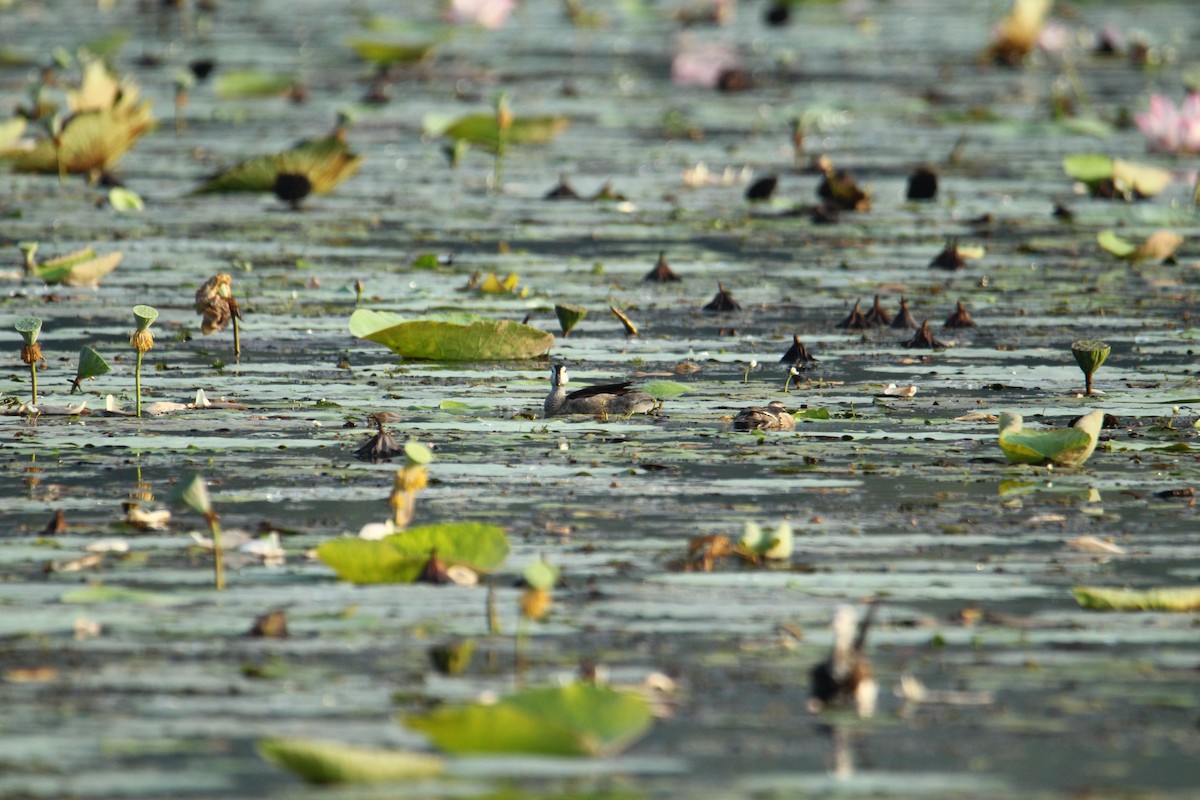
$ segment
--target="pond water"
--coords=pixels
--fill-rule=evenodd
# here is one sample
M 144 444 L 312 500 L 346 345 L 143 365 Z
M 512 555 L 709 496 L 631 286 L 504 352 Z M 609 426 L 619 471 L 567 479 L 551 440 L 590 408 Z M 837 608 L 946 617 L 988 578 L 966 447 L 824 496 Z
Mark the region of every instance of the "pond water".
M 0 304 L 0 328 L 31 314 L 44 319 L 39 391 L 63 404 L 81 345 L 95 346 L 115 370 L 85 385 L 90 409 L 133 404 L 132 304 L 161 310 L 143 381 L 146 399 L 190 402 L 198 388 L 246 406 L 145 417 L 0 417 L 0 668 L 0 795 L 15 797 L 806 797 L 1191 797 L 1200 783 L 1200 632 L 1195 614 L 1103 614 L 1078 607 L 1072 586 L 1196 586 L 1200 573 L 1196 508 L 1158 493 L 1197 486 L 1197 441 L 1195 159 L 1149 155 L 1136 128 L 1111 123 L 1103 137 L 1050 113 L 1057 92 L 1083 117 L 1117 123 L 1159 90 L 1178 100 L 1200 57 L 1200 18 L 1190 2 L 1082 2 L 1059 10 L 1072 33 L 1109 25 L 1153 43 L 1154 68 L 1077 45 L 1008 70 L 978 59 L 1007 4 L 918 1 L 796 4 L 789 27 L 764 26 L 762 4 L 742 3 L 733 21 L 684 35 L 738 46 L 756 86 L 739 94 L 672 86 L 669 61 L 680 34 L 675 2 L 583 3 L 604 18 L 597 27 L 573 27 L 557 1 L 525 0 L 504 30 L 463 30 L 442 42 L 433 60 L 395 78 L 387 104 L 362 103 L 373 72 L 345 44 L 352 36 L 421 38 L 423 29 L 368 30 L 366 22 L 403 13 L 391 3 L 225 2 L 213 12 L 188 4 L 31 2 L 0 3 L 0 90 L 14 108 L 50 53 L 122 31 L 129 37 L 112 62 L 153 100 L 161 125 L 121 160 L 116 174 L 146 201 L 143 213 L 118 215 L 83 178 L 0 174 L 4 240 L 37 240 L 47 258 L 89 245 L 125 256 L 97 290 L 47 286 L 12 276 Z M 255 755 L 257 738 L 296 735 L 379 746 L 425 747 L 396 714 L 573 675 L 582 660 L 604 665 L 619 685 L 662 671 L 679 687 L 648 736 L 613 760 L 461 759 L 441 781 L 313 790 Z M 305 554 L 321 542 L 385 518 L 396 464 L 356 461 L 370 411 L 401 415 L 389 429 L 435 450 L 416 521 L 482 520 L 506 527 L 514 550 L 493 581 L 504 636 L 489 636 L 483 587 L 351 586 Z M 550 352 L 578 382 L 673 379 L 689 388 L 648 419 L 539 418 L 550 362 L 451 364 L 408 362 L 347 332 L 359 278 L 366 307 L 410 316 L 457 308 L 555 331 L 555 302 L 582 304 L 590 315 Z M 271 195 L 189 195 L 212 171 L 326 132 L 340 109 L 354 112 L 348 141 L 365 158 L 359 175 L 293 213 Z M 210 562 L 189 537 L 204 521 L 179 509 L 168 531 L 141 534 L 123 525 L 123 500 L 158 508 L 179 476 L 202 472 L 225 529 L 279 530 L 287 559 L 280 567 L 232 557 L 226 592 L 212 591 Z M 832 610 L 876 597 L 882 602 L 867 648 L 883 691 L 875 717 L 807 713 L 808 671 L 828 653 Z M 473 150 L 452 170 L 439 140 L 423 135 L 423 116 L 487 112 L 496 91 L 507 91 L 516 115 L 566 114 L 572 125 L 547 146 L 510 148 L 497 190 L 490 155 Z M 995 422 L 961 416 L 1017 411 L 1032 425 L 1059 424 L 1096 407 L 1118 417 L 1084 469 L 1009 466 L 998 448 Z M 790 566 L 678 572 L 689 538 L 789 520 L 798 535 Z M 1075 194 L 1061 158 L 1088 150 L 1161 165 L 1179 177 L 1157 198 L 1132 205 Z M 215 75 L 250 68 L 293 74 L 308 87 L 307 101 L 218 98 L 210 80 L 191 89 L 182 132 L 171 121 L 174 73 L 196 58 L 214 58 Z M 907 350 L 908 331 L 837 329 L 854 302 L 878 295 L 894 311 L 902 294 L 949 348 Z M 871 187 L 875 207 L 820 225 L 809 214 L 820 180 L 807 161 L 821 153 Z M 514 646 L 521 569 L 544 556 L 565 574 L 547 622 L 529 626 L 518 675 Z M 192 305 L 197 286 L 226 270 L 245 315 L 239 361 L 227 332 L 203 338 Z M 1139 241 L 1160 227 L 1187 237 L 1174 264 L 1127 264 L 1096 248 L 1104 228 Z M 728 429 L 732 414 L 774 400 L 831 414 L 764 437 Z M 776 201 L 750 207 L 744 181 L 689 189 L 681 175 L 701 161 L 717 174 L 779 175 Z M 1102 339 L 1113 348 L 1089 399 L 1069 349 L 1075 339 Z M 471 667 L 453 678 L 432 671 L 429 648 L 461 637 L 478 640 Z M 82 557 L 90 542 L 126 537 L 131 553 L 76 572 L 45 569 Z M 528 296 L 484 295 L 463 289 L 473 272 L 517 273 Z M 927 268 L 950 236 L 987 251 L 956 274 Z M 14 331 L 0 380 L 5 397 L 27 398 L 30 388 Z M 905 201 L 906 177 L 922 163 L 937 167 L 942 185 L 934 202 Z M 906 702 L 892 693 L 906 673 L 969 704 Z M 609 182 L 625 202 L 546 201 L 561 174 L 584 195 Z M 788 387 L 781 357 L 796 333 L 820 362 Z M 88 605 L 66 601 L 95 581 L 155 594 Z M 287 612 L 288 639 L 247 637 L 255 617 L 275 608 Z M 732 315 L 702 313 L 721 281 L 742 306 Z M 661 250 L 683 282 L 642 283 Z M 1122 554 L 1097 554 L 1069 544 L 1083 534 L 1120 546 Z M 978 327 L 940 330 L 960 299 Z M 790 122 L 811 120 L 797 168 Z M 628 312 L 642 332 L 628 339 L 608 305 Z M 420 254 L 453 256 L 434 271 L 411 267 Z M 889 383 L 917 386 L 915 398 L 880 397 Z M 58 509 L 69 527 L 42 533 Z

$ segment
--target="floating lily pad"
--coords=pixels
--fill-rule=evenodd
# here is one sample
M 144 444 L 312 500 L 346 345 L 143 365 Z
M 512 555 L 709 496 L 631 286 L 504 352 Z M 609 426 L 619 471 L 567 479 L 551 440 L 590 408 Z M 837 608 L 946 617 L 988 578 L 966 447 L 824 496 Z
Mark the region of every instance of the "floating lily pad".
M 1022 415 L 1005 412 L 999 416 L 999 445 L 1009 461 L 1015 463 L 1038 464 L 1052 463 L 1064 466 L 1080 466 L 1089 458 L 1095 448 L 1103 422 L 1103 412 L 1098 410 L 1082 416 L 1072 427 L 1042 431 L 1024 431 Z
M 500 139 L 500 132 L 495 114 L 482 113 L 465 116 L 444 125 L 440 125 L 441 120 L 426 119 L 426 130 L 428 134 L 444 136 L 453 140 L 465 142 L 491 152 L 498 150 Z M 515 117 L 504 134 L 504 145 L 536 145 L 548 143 L 562 133 L 571 123 L 566 116 L 544 115 L 528 117 Z
M 1067 156 L 1063 161 L 1063 168 L 1067 175 L 1086 184 L 1093 195 L 1132 197 L 1151 197 L 1159 193 L 1170 184 L 1172 177 L 1169 171 L 1153 166 L 1110 158 L 1101 154 L 1087 153 Z
M 361 166 L 362 156 L 352 152 L 347 144 L 338 136 L 332 135 L 318 139 L 309 140 L 281 153 L 248 159 L 211 178 L 198 188 L 194 193 L 277 192 L 280 176 L 302 176 L 308 183 L 308 190 L 318 194 L 327 193 L 356 173 Z
M 1081 607 L 1096 610 L 1127 611 L 1154 611 L 1191 612 L 1200 610 L 1200 587 L 1167 587 L 1144 590 L 1080 586 L 1072 589 L 1072 594 Z
M 479 361 L 527 359 L 540 357 L 548 353 L 555 339 L 552 334 L 510 320 L 494 320 L 467 314 L 456 314 L 437 319 L 407 320 L 393 313 L 359 309 L 352 314 L 349 327 L 352 335 L 386 346 L 404 358 L 443 361 Z
M 77 287 L 97 287 L 102 278 L 114 270 L 122 260 L 123 254 L 119 252 L 98 255 L 92 247 L 36 264 L 34 272 L 36 276 L 51 285 L 58 284 Z
M 651 381 L 640 385 L 640 390 L 645 393 L 658 400 L 664 400 L 679 396 L 691 390 L 687 384 L 666 380 L 659 380 L 657 381 Z
M 794 536 L 792 526 L 786 521 L 782 522 L 774 531 L 763 528 L 755 522 L 749 521 L 744 524 L 743 533 L 739 541 L 740 546 L 749 552 L 766 559 L 775 560 L 785 560 L 790 559 L 794 551 Z
M 255 745 L 259 755 L 267 761 L 291 771 L 310 783 L 318 784 L 392 782 L 437 776 L 445 771 L 445 760 L 432 754 L 361 747 L 320 740 L 288 738 L 262 739 Z
M 436 49 L 438 42 L 403 43 L 381 40 L 355 39 L 347 42 L 347 46 L 354 50 L 361 58 L 383 68 L 399 65 L 409 65 L 421 62 L 431 57 Z
M 405 717 L 405 725 L 425 734 L 442 750 L 456 754 L 479 753 L 524 753 L 567 756 L 608 756 L 625 749 L 648 730 L 653 719 L 646 701 L 638 695 L 585 683 L 576 683 L 568 686 L 531 689 L 510 696 L 494 704 L 440 708 L 426 715 Z
M 341 578 L 359 584 L 394 583 L 411 583 L 417 579 L 433 552 L 445 566 L 461 565 L 482 573 L 490 572 L 501 565 L 509 553 L 508 539 L 501 527 L 480 523 L 445 523 L 417 527 L 373 541 L 354 538 L 340 538 L 324 542 L 317 549 L 318 558 L 336 571 Z
M 1162 229 L 1153 233 L 1139 246 L 1119 236 L 1111 230 L 1100 231 L 1097 235 L 1097 242 L 1102 249 L 1117 257 L 1135 263 L 1146 260 L 1162 261 L 1172 258 L 1178 248 L 1184 241 L 1183 237 L 1173 231 Z
M 238 99 L 279 96 L 288 92 L 296 84 L 296 78 L 291 75 L 248 69 L 224 72 L 215 80 L 214 89 L 218 97 L 228 99 Z

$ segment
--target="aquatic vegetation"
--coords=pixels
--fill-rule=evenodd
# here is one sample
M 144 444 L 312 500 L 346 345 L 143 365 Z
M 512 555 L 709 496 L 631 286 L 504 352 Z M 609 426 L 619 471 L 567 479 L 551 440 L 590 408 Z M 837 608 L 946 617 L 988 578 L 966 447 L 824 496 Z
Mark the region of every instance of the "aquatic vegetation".
M 560 578 L 561 571 L 543 559 L 531 563 L 523 570 L 522 575 L 526 587 L 521 596 L 520 603 L 522 618 L 533 621 L 541 621 L 548 615 L 553 603 L 553 590 Z
M 980 259 L 985 255 L 984 247 L 976 246 L 960 246 L 957 239 L 951 238 L 944 247 L 929 263 L 929 267 L 951 271 L 956 271 L 965 267 L 968 261 Z
M 892 321 L 892 315 L 882 306 L 880 295 L 876 294 L 874 297 L 874 302 L 872 306 L 864 316 L 864 320 L 868 325 L 873 326 L 881 327 L 889 325 Z
M 336 572 L 341 579 L 357 584 L 412 583 L 418 580 L 431 562 L 436 560 L 443 568 L 464 567 L 474 573 L 485 574 L 499 568 L 509 554 L 509 543 L 503 529 L 494 525 L 470 522 L 420 525 L 373 541 L 353 536 L 324 541 L 316 550 L 317 558 Z
M 1150 96 L 1149 111 L 1135 115 L 1135 122 L 1147 141 L 1148 148 L 1152 151 L 1178 155 L 1200 154 L 1200 93 L 1193 91 L 1177 106 L 1167 97 L 1157 94 Z
M 498 29 L 505 26 L 516 7 L 516 0 L 450 0 L 446 19 L 455 24 L 466 24 L 477 25 L 486 29 Z
M 214 561 L 214 586 L 218 592 L 225 589 L 224 564 L 224 555 L 221 540 L 221 528 L 218 517 L 213 508 L 205 479 L 197 474 L 191 474 L 179 480 L 168 499 L 171 504 L 186 507 L 203 516 L 208 525 L 212 541 Z
M 1060 466 L 1077 467 L 1085 463 L 1094 451 L 1103 423 L 1104 411 L 1096 410 L 1081 417 L 1068 427 L 1043 431 L 1031 431 L 1023 428 L 1023 417 L 1019 414 L 1005 412 L 999 415 L 999 446 L 1010 462 L 1015 463 L 1040 465 L 1050 463 Z
M 506 99 L 498 98 L 493 113 L 487 114 L 480 113 L 449 119 L 428 115 L 423 122 L 426 135 L 444 137 L 453 141 L 475 146 L 494 154 L 508 146 L 538 145 L 545 144 L 553 140 L 570 126 L 570 118 L 560 115 L 545 115 L 526 117 L 512 116 Z
M 429 60 L 435 53 L 439 42 L 435 40 L 412 43 L 386 40 L 356 38 L 347 42 L 348 46 L 363 59 L 384 70 L 399 66 L 411 66 Z
M 836 325 L 839 328 L 850 330 L 866 330 L 874 326 L 860 310 L 861 298 L 855 300 L 855 303 L 847 316 Z
M 459 313 L 443 315 L 435 319 L 407 320 L 393 313 L 358 308 L 351 316 L 349 326 L 351 335 L 386 346 L 404 358 L 440 361 L 486 361 L 536 358 L 547 354 L 555 341 L 552 334 L 510 320 L 494 320 L 471 314 Z
M 563 756 L 612 756 L 625 749 L 649 730 L 653 721 L 648 703 L 637 694 L 577 681 L 566 686 L 531 688 L 509 695 L 492 704 L 446 705 L 425 714 L 404 716 L 403 721 L 406 726 L 429 737 L 436 747 L 451 754 L 524 753 Z
M 817 193 L 824 206 L 835 214 L 840 211 L 854 211 L 861 212 L 870 210 L 872 206 L 872 197 L 869 189 L 860 188 L 855 178 L 850 172 L 836 169 L 831 162 L 826 159 L 821 162 L 823 174 Z
M 1166 229 L 1161 229 L 1154 232 L 1140 245 L 1129 241 L 1110 230 L 1101 231 L 1097 235 L 1097 242 L 1101 249 L 1121 259 L 1134 263 L 1145 261 L 1171 261 L 1184 240 L 1181 235 Z
M 1089 395 L 1093 394 L 1093 375 L 1103 364 L 1111 353 L 1111 347 L 1103 342 L 1095 340 L 1082 340 L 1074 342 L 1071 346 L 1071 351 L 1077 363 L 1085 375 L 1085 394 Z
M 357 173 L 362 164 L 362 156 L 352 151 L 339 130 L 327 136 L 303 142 L 278 154 L 251 158 L 213 176 L 195 190 L 194 194 L 252 192 L 257 193 L 271 192 L 296 209 L 310 193 L 326 194 Z
M 913 336 L 902 345 L 909 348 L 943 349 L 947 347 L 946 343 L 936 338 L 933 334 L 930 328 L 929 320 L 925 319 L 922 323 Z
M 556 303 L 554 307 L 555 314 L 557 318 L 564 338 L 568 337 L 570 333 L 587 315 L 587 309 L 574 304 L 564 303 Z
M 909 176 L 906 187 L 906 199 L 912 201 L 925 201 L 935 199 L 938 191 L 939 181 L 937 172 L 932 167 L 924 166 L 916 169 Z
M 203 284 L 195 293 L 195 311 L 202 316 L 202 335 L 208 335 L 221 331 L 232 321 L 235 358 L 241 354 L 239 322 L 242 318 L 240 309 L 231 289 L 232 277 L 229 273 L 218 273 Z
M 660 283 L 671 282 L 680 282 L 681 278 L 676 274 L 667 261 L 665 257 L 665 252 L 660 252 L 655 265 L 643 278 L 643 282 L 656 282 Z
M 738 543 L 743 550 L 761 559 L 777 561 L 787 561 L 792 557 L 794 550 L 794 536 L 791 524 L 785 520 L 778 525 L 773 531 L 764 529 L 757 522 L 750 521 L 744 522 L 743 531 Z
M 91 247 L 39 263 L 34 260 L 32 251 L 26 253 L 26 269 L 31 270 L 31 274 L 50 285 L 58 284 L 76 287 L 97 287 L 102 278 L 114 270 L 120 263 L 123 257 L 122 252 L 113 252 L 100 255 Z
M 990 44 L 984 54 L 985 59 L 1005 66 L 1018 66 L 1037 44 L 1045 26 L 1046 18 L 1053 4 L 1053 0 L 1014 0 L 1010 13 L 993 30 Z
M 433 453 L 424 445 L 415 441 L 409 441 L 404 445 L 405 465 L 396 473 L 393 489 L 388 500 L 392 513 L 391 522 L 395 530 L 404 530 L 412 520 L 415 514 L 415 503 L 417 495 L 427 486 L 428 476 L 427 465 L 433 461 Z
M 37 381 L 37 368 L 39 363 L 46 363 L 42 354 L 41 347 L 37 340 L 42 328 L 42 320 L 35 317 L 25 317 L 18 320 L 14 326 L 17 332 L 21 334 L 24 342 L 21 352 L 21 361 L 30 366 L 31 388 L 31 405 L 36 405 L 38 400 Z
M 85 345 L 80 351 L 76 375 L 72 382 L 70 393 L 74 393 L 81 390 L 82 381 L 94 378 L 110 372 L 111 368 L 104 358 L 92 347 Z
M 1093 586 L 1078 586 L 1072 589 L 1072 594 L 1081 607 L 1094 610 L 1107 611 L 1159 611 L 1188 613 L 1200 610 L 1200 588 L 1192 586 L 1174 587 L 1157 587 L 1149 589 L 1113 588 Z
M 1173 180 L 1170 171 L 1156 167 L 1112 158 L 1097 153 L 1081 153 L 1065 157 L 1063 161 L 1064 172 L 1070 177 L 1084 184 L 1091 195 L 1095 197 L 1118 199 L 1129 201 L 1150 198 L 1162 192 Z
M 712 89 L 721 87 L 722 83 L 742 70 L 742 61 L 735 47 L 724 43 L 699 41 L 689 38 L 678 40 L 671 64 L 671 79 L 677 86 Z
M 432 754 L 361 747 L 323 740 L 288 738 L 268 738 L 259 740 L 255 746 L 258 753 L 264 760 L 295 773 L 307 782 L 319 785 L 353 783 L 395 782 L 432 777 L 442 774 L 446 768 L 445 759 Z
M 943 325 L 944 329 L 951 330 L 977 327 L 961 300 L 957 302 L 955 311 L 947 318 Z
M 268 72 L 256 69 L 224 71 L 215 81 L 214 90 L 217 97 L 225 99 L 246 99 L 282 96 L 295 93 L 300 85 L 296 76 L 288 74 Z
M 142 412 L 141 373 L 144 354 L 154 346 L 154 337 L 149 327 L 160 314 L 157 310 L 147 305 L 140 304 L 133 307 L 133 312 L 135 317 L 136 329 L 130 336 L 130 343 L 136 352 L 135 382 L 136 402 L 136 416 L 140 417 Z
M 609 306 L 610 311 L 621 323 L 624 329 L 626 337 L 636 337 L 639 333 L 637 326 L 627 315 L 615 306 Z
M 718 291 L 714 296 L 712 300 L 702 308 L 703 311 L 711 313 L 731 313 L 741 310 L 741 305 L 733 297 L 731 293 L 725 287 L 722 282 L 718 282 Z
M 919 327 L 909 309 L 906 298 L 902 296 L 900 302 L 900 307 L 889 327 L 895 330 L 901 330 L 914 329 Z

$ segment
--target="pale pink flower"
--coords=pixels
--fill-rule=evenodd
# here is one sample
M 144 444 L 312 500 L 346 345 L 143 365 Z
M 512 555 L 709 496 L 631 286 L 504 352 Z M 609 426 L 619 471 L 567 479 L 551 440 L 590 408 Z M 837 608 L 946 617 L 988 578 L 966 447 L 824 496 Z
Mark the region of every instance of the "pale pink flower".
M 1192 92 L 1176 107 L 1168 97 L 1156 94 L 1151 96 L 1148 113 L 1135 115 L 1136 124 L 1148 141 L 1149 148 L 1154 151 L 1176 154 L 1200 154 L 1200 94 Z
M 516 6 L 516 0 L 451 0 L 448 17 L 451 22 L 457 24 L 476 24 L 489 29 L 498 29 L 505 25 Z
M 681 45 L 672 60 L 671 69 L 672 80 L 676 85 L 709 88 L 716 88 L 722 74 L 741 67 L 741 61 L 734 47 L 718 43 L 698 43 L 685 41 Z

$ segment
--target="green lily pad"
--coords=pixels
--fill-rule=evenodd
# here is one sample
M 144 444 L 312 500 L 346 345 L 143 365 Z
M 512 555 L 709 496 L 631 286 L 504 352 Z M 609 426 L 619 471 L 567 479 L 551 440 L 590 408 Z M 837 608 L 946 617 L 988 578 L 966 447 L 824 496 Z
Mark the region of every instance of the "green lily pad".
M 392 782 L 437 776 L 445 772 L 445 760 L 432 754 L 360 747 L 320 740 L 291 738 L 270 738 L 257 741 L 256 750 L 264 760 L 286 769 L 313 784 Z
M 564 756 L 608 756 L 624 750 L 648 730 L 653 720 L 647 701 L 638 695 L 585 683 L 576 683 L 568 686 L 531 689 L 510 696 L 494 704 L 440 708 L 426 715 L 404 717 L 405 725 L 425 734 L 442 750 L 455 754 L 478 753 L 525 753 Z
M 832 418 L 828 409 L 823 407 L 812 409 L 806 409 L 793 413 L 793 418 L 798 421 L 803 420 L 811 420 L 826 421 Z
M 140 196 L 131 190 L 121 187 L 115 187 L 110 190 L 108 197 L 109 202 L 113 209 L 119 213 L 140 212 L 144 210 L 144 202 Z
M 1113 168 L 1113 161 L 1110 157 L 1100 154 L 1090 153 L 1068 155 L 1063 160 L 1063 169 L 1068 176 L 1089 185 L 1111 177 Z
M 1140 246 L 1121 237 L 1108 229 L 1097 234 L 1098 245 L 1104 250 L 1119 258 L 1135 263 L 1148 260 L 1161 261 L 1171 258 L 1184 240 L 1182 236 L 1170 230 L 1162 229 L 1151 234 Z
M 250 69 L 224 72 L 215 80 L 214 89 L 217 96 L 224 99 L 240 99 L 279 96 L 289 91 L 296 82 L 295 76 Z
M 341 578 L 357 584 L 410 583 L 416 580 L 434 550 L 443 564 L 466 566 L 477 572 L 490 572 L 501 565 L 509 553 L 509 544 L 502 527 L 480 523 L 445 523 L 417 527 L 373 541 L 347 537 L 326 541 L 317 548 L 317 558 L 336 571 Z
M 51 285 L 58 284 L 77 287 L 97 287 L 102 278 L 114 270 L 119 264 L 123 257 L 119 251 L 100 256 L 90 247 L 36 265 L 34 271 L 36 276 Z
M 1200 587 L 1167 587 L 1142 590 L 1080 586 L 1072 589 L 1072 594 L 1081 607 L 1096 610 L 1127 611 L 1156 611 L 1189 612 L 1200 610 Z
M 281 153 L 250 158 L 214 176 L 194 191 L 194 194 L 252 192 L 275 192 L 280 175 L 304 176 L 308 180 L 312 192 L 319 194 L 327 193 L 358 172 L 363 157 L 352 152 L 347 144 L 339 137 L 331 135 L 317 139 L 309 140 Z
M 1103 412 L 1098 410 L 1085 415 L 1071 427 L 1044 431 L 1024 431 L 1022 415 L 1005 412 L 999 416 L 999 446 L 1011 463 L 1042 464 L 1051 463 L 1063 466 L 1080 466 L 1089 458 L 1095 448 L 1103 422 Z
M 500 133 L 495 114 L 480 113 L 462 117 L 443 127 L 426 130 L 431 134 L 444 136 L 453 140 L 465 142 L 493 153 L 499 148 Z M 536 145 L 548 143 L 562 133 L 571 124 L 568 117 L 554 115 L 516 117 L 504 134 L 504 145 Z
M 393 313 L 359 309 L 352 314 L 349 324 L 350 334 L 386 346 L 404 358 L 441 361 L 482 361 L 527 359 L 540 357 L 548 353 L 554 341 L 552 334 L 510 320 L 496 320 L 465 314 L 446 315 L 438 319 L 407 320 Z
M 362 59 L 384 68 L 400 64 L 406 65 L 418 63 L 427 59 L 434 53 L 438 44 L 437 42 L 404 43 L 379 40 L 355 39 L 347 42 L 347 46 L 354 50 Z
M 686 384 L 665 380 L 651 381 L 640 385 L 639 389 L 657 400 L 664 400 L 679 396 L 687 392 L 692 388 Z

